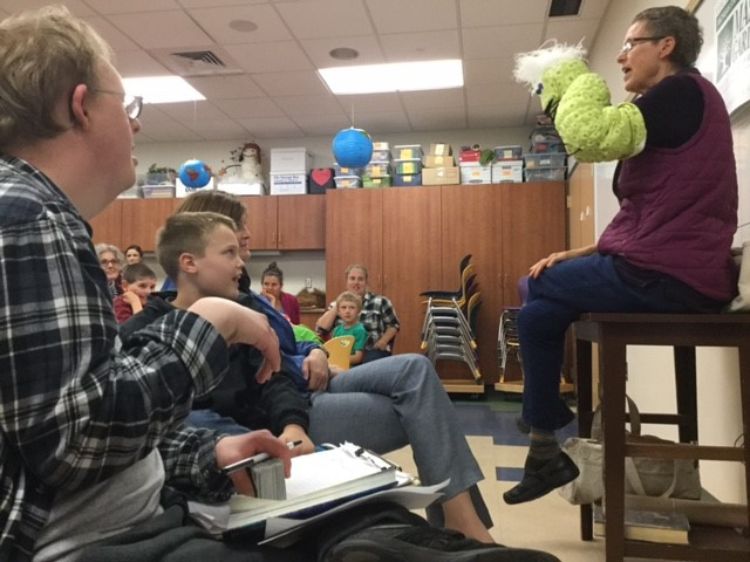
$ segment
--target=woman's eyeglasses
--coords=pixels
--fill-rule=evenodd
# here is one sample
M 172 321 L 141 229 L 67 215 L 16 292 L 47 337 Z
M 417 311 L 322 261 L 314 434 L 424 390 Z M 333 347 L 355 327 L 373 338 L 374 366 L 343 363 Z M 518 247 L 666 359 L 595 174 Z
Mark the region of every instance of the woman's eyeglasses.
M 637 37 L 631 38 L 625 41 L 620 51 L 620 54 L 627 54 L 637 45 L 644 42 L 653 41 L 657 41 L 662 39 L 666 36 L 653 36 L 651 37 Z

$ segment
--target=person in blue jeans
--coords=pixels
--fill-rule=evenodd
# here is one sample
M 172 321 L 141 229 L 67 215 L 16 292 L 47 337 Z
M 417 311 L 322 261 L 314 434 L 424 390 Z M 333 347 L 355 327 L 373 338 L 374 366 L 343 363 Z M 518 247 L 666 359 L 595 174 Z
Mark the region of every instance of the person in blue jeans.
M 157 241 L 157 255 L 164 270 L 177 282 L 178 292 L 167 300 L 152 298 L 143 310 L 121 327 L 120 334 L 126 346 L 136 345 L 138 333 L 167 314 L 189 306 L 201 295 L 231 299 L 265 316 L 278 338 L 281 352 L 281 370 L 265 385 L 252 384 L 252 374 L 263 362 L 247 345 L 244 350 L 230 350 L 230 372 L 210 396 L 193 410 L 187 420 L 190 425 L 232 433 L 244 433 L 249 429 L 269 428 L 284 441 L 302 440 L 303 451 L 311 451 L 316 444 L 350 441 L 382 454 L 411 444 L 422 483 L 428 485 L 450 480 L 444 489 L 442 501 L 427 511 L 431 523 L 453 529 L 482 542 L 493 542 L 488 530 L 492 522 L 476 484 L 484 477 L 460 429 L 454 408 L 429 360 L 421 355 L 405 354 L 362 365 L 344 372 L 329 370 L 326 356 L 315 343 L 295 341 L 291 325 L 265 298 L 251 291 L 241 294 L 237 288 L 243 264 L 234 250 L 226 225 L 213 226 L 219 218 L 229 221 L 228 217 L 214 213 L 178 213 L 168 219 Z M 299 403 L 300 399 L 308 406 L 309 414 Z
M 530 446 L 521 482 L 503 495 L 509 505 L 533 500 L 578 477 L 578 468 L 561 450 L 553 433 L 575 418 L 558 393 L 566 330 L 584 312 L 647 312 L 670 313 L 717 312 L 735 296 L 737 273 L 729 252 L 737 224 L 737 182 L 730 124 L 724 103 L 715 87 L 694 68 L 703 39 L 696 17 L 673 6 L 644 10 L 633 18 L 617 60 L 623 71 L 625 89 L 638 95 L 634 101 L 610 107 L 607 85 L 580 60 L 559 61 L 545 70 L 535 89 L 541 93 L 543 107 L 551 114 L 568 151 L 585 161 L 619 160 L 612 186 L 621 208 L 595 245 L 551 254 L 531 266 L 527 300 L 518 316 L 518 332 L 524 371 L 523 420 L 530 428 Z

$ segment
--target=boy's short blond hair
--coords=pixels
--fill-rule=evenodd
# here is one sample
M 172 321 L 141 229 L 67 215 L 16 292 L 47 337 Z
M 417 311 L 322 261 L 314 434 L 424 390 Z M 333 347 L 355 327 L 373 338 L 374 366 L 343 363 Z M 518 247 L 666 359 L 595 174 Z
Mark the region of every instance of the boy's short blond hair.
M 234 233 L 237 229 L 235 222 L 230 218 L 220 214 L 211 212 L 182 212 L 169 217 L 164 227 L 160 229 L 157 235 L 157 259 L 167 275 L 176 282 L 180 269 L 179 265 L 180 257 L 184 252 L 203 257 L 210 236 L 218 226 L 225 226 Z
M 361 298 L 356 294 L 350 291 L 344 291 L 337 297 L 336 302 L 336 308 L 338 309 L 339 304 L 343 302 L 349 302 L 355 304 L 358 310 L 361 311 L 363 307 L 363 302 Z

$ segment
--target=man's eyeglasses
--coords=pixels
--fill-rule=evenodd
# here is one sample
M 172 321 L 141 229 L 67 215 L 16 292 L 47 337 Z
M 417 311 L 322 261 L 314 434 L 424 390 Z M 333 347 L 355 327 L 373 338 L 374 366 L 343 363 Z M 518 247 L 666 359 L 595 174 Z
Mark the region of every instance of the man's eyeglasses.
M 101 266 L 105 267 L 110 266 L 115 266 L 120 264 L 120 261 L 116 259 L 112 259 L 106 260 L 108 259 L 101 259 L 100 262 Z
M 637 45 L 644 42 L 651 41 L 658 41 L 664 38 L 666 36 L 652 36 L 650 37 L 634 37 L 629 39 L 625 41 L 620 51 L 620 54 L 627 54 Z
M 92 89 L 92 91 L 99 93 L 115 95 L 121 96 L 123 99 L 123 105 L 126 113 L 131 120 L 137 119 L 141 115 L 143 104 L 143 97 L 139 96 L 135 96 L 122 92 L 100 89 Z

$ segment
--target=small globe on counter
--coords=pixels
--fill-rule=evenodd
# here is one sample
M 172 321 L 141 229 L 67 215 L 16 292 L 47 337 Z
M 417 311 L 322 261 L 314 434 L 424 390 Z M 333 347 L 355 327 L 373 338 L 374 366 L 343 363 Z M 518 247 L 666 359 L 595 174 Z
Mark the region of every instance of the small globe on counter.
M 347 167 L 362 167 L 368 164 L 372 156 L 373 147 L 372 140 L 367 132 L 363 130 L 351 127 L 347 129 L 343 129 L 334 136 L 332 143 L 332 150 L 335 160 L 340 166 Z
M 211 178 L 212 174 L 210 169 L 202 160 L 192 159 L 183 163 L 178 170 L 178 176 L 180 180 L 186 187 L 196 189 L 204 187 L 208 184 Z

